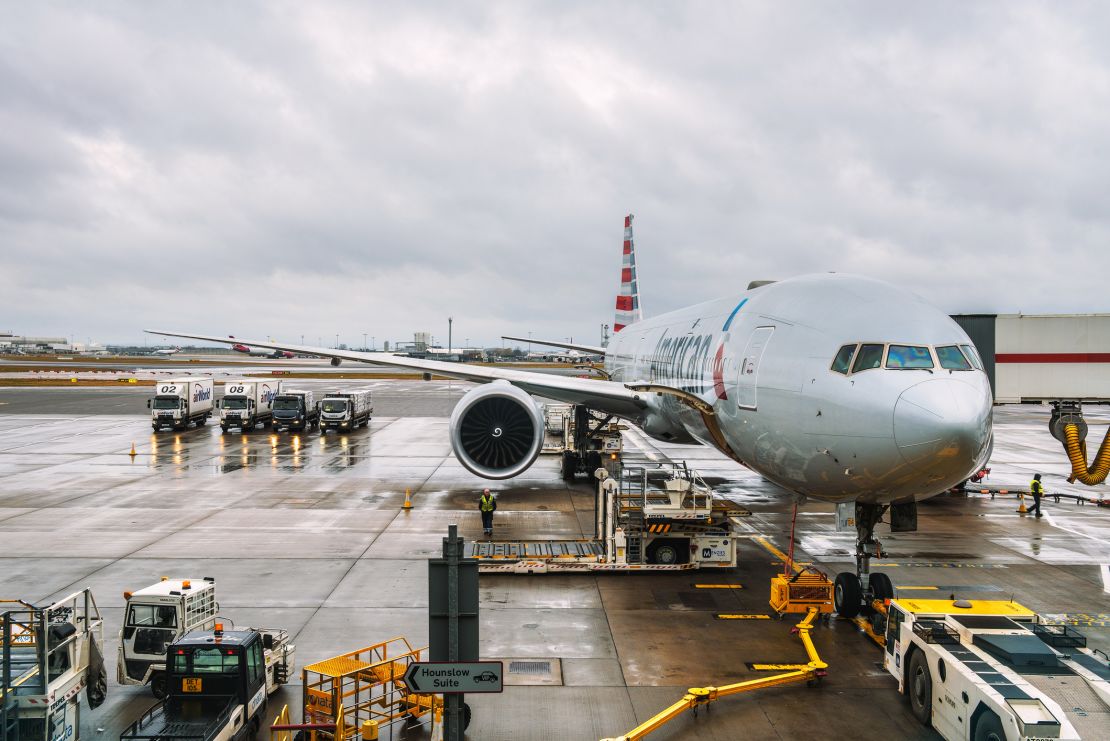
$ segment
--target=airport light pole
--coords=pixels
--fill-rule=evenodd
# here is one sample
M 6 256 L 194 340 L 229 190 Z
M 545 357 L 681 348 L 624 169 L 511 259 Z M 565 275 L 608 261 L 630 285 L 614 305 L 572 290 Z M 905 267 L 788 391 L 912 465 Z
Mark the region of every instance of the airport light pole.
M 376 338 L 373 336 L 371 336 L 371 350 L 375 352 L 376 346 Z
M 452 340 L 453 318 L 451 317 L 448 318 L 449 326 L 448 349 L 448 356 L 452 355 Z
M 368 346 L 367 345 L 366 343 L 367 339 L 367 333 L 363 332 L 364 341 L 363 346 L 363 350 L 366 350 Z
M 336 334 L 335 349 L 338 349 L 339 343 L 339 335 L 337 332 Z

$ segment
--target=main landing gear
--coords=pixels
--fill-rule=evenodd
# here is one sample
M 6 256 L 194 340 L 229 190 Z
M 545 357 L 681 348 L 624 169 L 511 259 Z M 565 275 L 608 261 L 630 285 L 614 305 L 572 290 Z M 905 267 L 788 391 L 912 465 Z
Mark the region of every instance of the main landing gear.
M 874 557 L 881 558 L 885 555 L 878 540 L 874 536 L 874 528 L 887 509 L 887 505 L 873 504 L 857 502 L 855 508 L 855 522 L 857 531 L 856 552 L 856 573 L 842 572 L 836 576 L 834 590 L 834 607 L 840 617 L 853 618 L 869 610 L 872 601 L 892 598 L 894 589 L 889 578 L 885 573 L 870 573 L 870 559 Z

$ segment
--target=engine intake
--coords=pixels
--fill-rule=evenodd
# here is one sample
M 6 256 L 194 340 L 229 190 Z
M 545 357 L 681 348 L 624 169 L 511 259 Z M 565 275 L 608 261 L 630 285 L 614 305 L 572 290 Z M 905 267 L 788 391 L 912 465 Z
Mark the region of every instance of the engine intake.
M 462 397 L 454 409 L 450 421 L 450 437 L 454 453 L 463 466 L 476 475 L 490 479 L 506 479 L 520 474 L 531 466 L 542 448 L 544 431 L 542 414 L 530 395 L 505 381 L 496 381 L 472 390 Z

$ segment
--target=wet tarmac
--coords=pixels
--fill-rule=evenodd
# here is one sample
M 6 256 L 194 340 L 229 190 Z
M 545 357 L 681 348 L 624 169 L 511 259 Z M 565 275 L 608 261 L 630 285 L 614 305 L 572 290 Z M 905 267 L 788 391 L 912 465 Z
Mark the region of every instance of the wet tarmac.
M 446 416 L 468 384 L 373 380 L 376 414 L 369 429 L 338 436 L 220 433 L 218 426 L 152 435 L 144 404 L 150 389 L 0 389 L 0 596 L 40 603 L 90 585 L 106 618 L 107 657 L 113 664 L 125 590 L 138 589 L 166 575 L 179 578 L 214 576 L 222 614 L 239 624 L 284 627 L 296 636 L 298 666 L 400 635 L 421 646 L 427 641 L 427 558 L 437 555 L 448 524 L 457 523 L 466 539 L 481 535 L 475 500 L 483 485 L 499 493 L 496 538 L 567 539 L 591 534 L 593 493 L 585 481 L 570 486 L 559 480 L 557 457 L 542 457 L 527 473 L 509 482 L 484 482 L 465 471 L 450 454 Z M 710 450 L 657 444 L 631 430 L 625 444 L 639 456 L 688 461 L 730 498 L 751 509 L 736 571 L 624 575 L 483 575 L 480 581 L 483 658 L 540 662 L 540 674 L 507 673 L 504 694 L 467 697 L 475 712 L 469 739 L 595 739 L 619 735 L 680 697 L 686 689 L 754 677 L 749 662 L 795 662 L 804 655 L 786 620 L 716 620 L 718 612 L 767 614 L 767 584 L 777 566 L 756 537 L 786 548 L 791 502 L 773 486 Z M 1014 498 L 974 495 L 939 497 L 921 505 L 919 532 L 894 535 L 878 528 L 890 556 L 880 567 L 898 585 L 932 586 L 968 597 L 1007 598 L 1078 623 L 1094 648 L 1110 651 L 1110 509 L 1045 499 L 1043 520 L 1018 516 Z M 789 687 L 723 700 L 696 719 L 688 714 L 649 739 L 841 738 L 938 739 L 918 724 L 880 664 L 879 652 L 849 623 L 836 621 L 812 634 L 830 674 L 818 688 Z M 996 442 L 990 482 L 1024 484 L 1035 470 L 1045 472 L 1048 492 L 1066 490 L 1067 458 L 1047 431 L 1044 410 L 1003 408 L 996 413 Z M 810 503 L 799 512 L 799 556 L 835 573 L 851 566 L 852 534 L 835 532 L 832 507 Z M 100 709 L 82 712 L 82 738 L 113 739 L 154 702 L 146 688 L 118 687 L 112 670 L 108 699 Z M 275 696 L 270 715 L 284 703 L 300 707 L 299 678 Z M 395 730 L 393 738 L 423 738 L 421 729 Z M 698 589 L 707 582 L 743 586 L 729 589 Z M 1104 422 L 1093 421 L 1091 436 L 1101 436 Z M 406 488 L 415 508 L 402 511 Z

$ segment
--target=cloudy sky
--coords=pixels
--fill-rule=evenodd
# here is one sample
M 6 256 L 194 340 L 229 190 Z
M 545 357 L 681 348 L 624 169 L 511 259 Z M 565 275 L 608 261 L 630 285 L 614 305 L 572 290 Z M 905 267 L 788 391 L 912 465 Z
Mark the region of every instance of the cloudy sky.
M 855 272 L 889 280 L 926 296 L 946 311 L 1110 312 L 1110 159 L 1110 11 L 1098 3 L 784 3 L 713 3 L 25 3 L 7 4 L 0 39 L 0 330 L 132 342 L 149 326 L 317 342 L 408 339 L 421 329 L 446 339 L 447 316 L 455 316 L 455 341 L 491 343 L 503 332 L 597 341 L 600 323 L 612 323 L 624 213 L 634 212 L 643 306 L 651 314 L 744 289 L 748 281 L 819 271 Z

